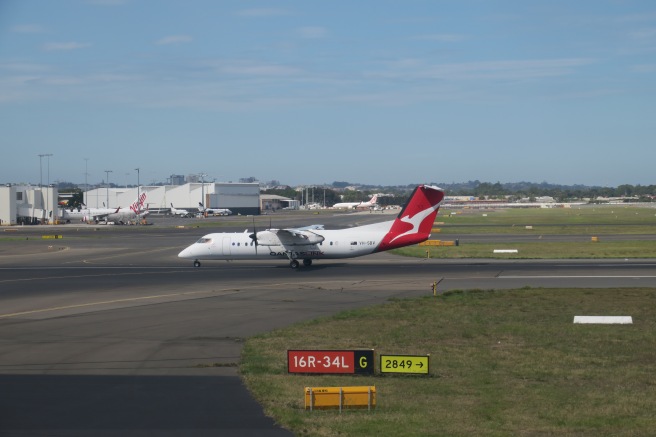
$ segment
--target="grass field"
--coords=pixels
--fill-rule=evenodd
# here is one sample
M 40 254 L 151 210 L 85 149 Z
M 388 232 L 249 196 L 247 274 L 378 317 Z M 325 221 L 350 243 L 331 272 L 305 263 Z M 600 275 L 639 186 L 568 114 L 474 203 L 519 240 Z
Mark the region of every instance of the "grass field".
M 244 380 L 268 414 L 297 435 L 326 436 L 350 435 L 375 436 L 399 435 L 408 436 L 505 436 L 514 435 L 652 436 L 656 427 L 656 289 L 565 289 L 523 289 L 508 291 L 462 291 L 435 297 L 392 301 L 385 305 L 342 313 L 335 316 L 301 324 L 249 339 L 244 347 L 241 369 Z M 373 347 L 377 354 L 431 354 L 430 376 L 303 376 L 286 374 L 286 353 L 287 349 L 344 349 Z M 308 412 L 304 410 L 303 391 L 304 386 L 376 385 L 379 406 L 373 411 L 332 411 Z M 634 325 L 574 325 L 574 315 L 629 315 L 634 317 Z
M 646 241 L 636 240 L 604 242 L 602 236 L 598 242 L 565 242 L 503 243 L 469 243 L 458 246 L 442 247 L 411 246 L 394 250 L 393 253 L 405 256 L 438 258 L 443 259 L 485 258 L 504 259 L 570 259 L 625 258 L 656 258 L 656 241 Z M 517 249 L 518 253 L 494 253 L 494 249 Z
M 437 220 L 441 224 L 435 226 L 441 229 L 441 233 L 449 235 L 456 234 L 488 233 L 501 234 L 565 234 L 591 235 L 608 234 L 651 234 L 656 233 L 656 208 L 652 207 L 620 206 L 589 206 L 569 208 L 535 209 L 462 210 L 440 210 Z M 533 229 L 527 230 L 527 226 Z
M 396 254 L 415 257 L 452 258 L 536 259 L 619 258 L 656 258 L 656 241 L 635 239 L 632 235 L 656 235 L 656 208 L 611 206 L 595 207 L 587 206 L 570 209 L 524 209 L 440 211 L 431 239 L 452 241 L 462 236 L 474 234 L 518 235 L 535 237 L 533 242 L 507 243 L 472 243 L 462 244 L 457 247 L 432 247 L 412 246 L 396 250 Z M 544 235 L 585 236 L 587 241 L 557 242 L 540 241 Z M 626 241 L 607 241 L 603 235 L 627 235 Z M 516 254 L 494 254 L 494 249 L 518 249 Z

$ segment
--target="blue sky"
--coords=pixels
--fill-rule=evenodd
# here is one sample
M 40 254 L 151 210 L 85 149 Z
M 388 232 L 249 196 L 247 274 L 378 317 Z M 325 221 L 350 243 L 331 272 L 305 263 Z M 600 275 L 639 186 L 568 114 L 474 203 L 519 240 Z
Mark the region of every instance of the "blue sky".
M 0 128 L 1 134 L 0 182 L 40 182 L 39 154 L 50 153 L 50 179 L 83 183 L 87 167 L 89 183 L 98 183 L 111 171 L 110 182 L 135 185 L 139 166 L 142 183 L 165 180 L 170 174 L 208 174 L 208 180 L 231 181 L 253 176 L 262 181 L 275 179 L 288 184 L 317 184 L 345 181 L 386 185 L 477 180 L 492 182 L 522 181 L 615 186 L 622 184 L 655 184 L 656 140 L 656 2 L 623 0 L 481 1 L 385 1 L 57 0 L 4 0 L 0 2 Z

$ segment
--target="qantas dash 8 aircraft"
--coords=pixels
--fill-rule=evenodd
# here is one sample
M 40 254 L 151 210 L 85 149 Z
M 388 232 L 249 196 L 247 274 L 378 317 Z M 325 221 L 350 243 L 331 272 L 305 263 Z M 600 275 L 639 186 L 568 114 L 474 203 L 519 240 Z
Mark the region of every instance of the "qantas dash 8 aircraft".
M 288 259 L 292 269 L 298 268 L 302 259 L 304 265 L 309 266 L 314 259 L 336 259 L 357 257 L 419 243 L 428 239 L 439 207 L 444 197 L 444 191 L 436 186 L 420 185 L 413 192 L 408 201 L 395 220 L 341 230 L 326 230 L 320 225 L 288 229 L 271 229 L 255 232 L 207 234 L 178 254 L 179 258 L 194 259 L 194 267 L 200 267 L 200 260 Z

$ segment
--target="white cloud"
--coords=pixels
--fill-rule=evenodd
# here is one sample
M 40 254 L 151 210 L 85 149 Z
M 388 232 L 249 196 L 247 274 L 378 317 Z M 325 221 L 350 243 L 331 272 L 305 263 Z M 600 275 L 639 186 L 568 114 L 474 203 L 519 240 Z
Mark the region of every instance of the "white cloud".
M 210 64 L 215 70 L 221 74 L 248 76 L 260 76 L 258 77 L 274 76 L 281 77 L 290 76 L 299 74 L 301 72 L 297 68 L 280 65 L 261 63 L 254 61 L 230 61 L 215 63 L 214 65 Z
M 639 65 L 636 65 L 631 68 L 631 70 L 637 73 L 652 73 L 656 72 L 656 64 L 643 64 Z
M 527 60 L 492 61 L 484 62 L 457 63 L 432 65 L 417 59 L 404 59 L 392 64 L 389 71 L 371 75 L 375 76 L 390 78 L 446 80 L 479 79 L 523 79 L 559 76 L 571 74 L 575 68 L 591 64 L 595 60 L 587 58 L 566 58 L 564 59 Z
M 265 8 L 254 8 L 250 9 L 245 9 L 237 11 L 236 14 L 240 16 L 249 17 L 264 17 L 273 16 L 288 15 L 289 13 L 283 9 Z
M 426 34 L 424 35 L 419 35 L 411 39 L 414 40 L 427 41 L 446 42 L 459 42 L 464 40 L 467 38 L 463 35 L 459 34 Z
M 155 43 L 161 45 L 169 45 L 176 44 L 189 43 L 194 40 L 191 36 L 185 35 L 173 35 L 162 38 Z
M 321 27 L 309 26 L 307 27 L 303 27 L 298 29 L 298 33 L 302 38 L 311 39 L 317 39 L 325 37 L 327 32 L 325 28 Z
M 12 31 L 16 33 L 27 33 L 25 34 L 34 33 L 41 33 L 45 32 L 45 30 L 41 25 L 35 24 L 25 24 L 21 25 L 17 25 L 12 27 L 11 30 Z
M 92 45 L 89 43 L 67 42 L 50 42 L 43 45 L 44 50 L 49 51 L 67 51 L 81 49 L 90 47 Z
M 87 0 L 88 5 L 89 4 L 103 6 L 119 6 L 127 3 L 127 0 Z
M 43 64 L 32 63 L 22 62 L 8 62 L 4 63 L 0 63 L 0 70 L 5 70 L 13 72 L 26 73 L 31 73 L 48 71 L 51 68 Z
M 640 40 L 651 39 L 653 39 L 656 35 L 656 28 L 641 28 L 643 29 L 636 30 L 631 32 L 630 35 L 632 38 Z

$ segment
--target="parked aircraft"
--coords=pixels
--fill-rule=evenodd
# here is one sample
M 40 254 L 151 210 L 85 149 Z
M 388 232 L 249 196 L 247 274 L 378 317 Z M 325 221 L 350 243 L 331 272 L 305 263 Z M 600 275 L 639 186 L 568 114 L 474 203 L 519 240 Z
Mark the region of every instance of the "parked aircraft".
M 97 222 L 106 218 L 109 214 L 118 212 L 119 208 L 86 208 L 70 209 L 61 209 L 61 219 L 67 222 L 74 220 L 79 220 L 84 222 L 93 221 Z
M 171 202 L 171 208 L 170 213 L 173 215 L 183 217 L 191 217 L 194 215 L 190 213 L 185 209 L 176 209 Z
M 139 197 L 129 208 L 123 208 L 119 207 L 116 212 L 107 215 L 105 219 L 106 222 L 112 222 L 116 224 L 125 224 L 142 219 L 149 214 L 148 207 L 144 208 L 144 205 L 147 195 L 144 191 Z
M 146 193 L 142 193 L 139 198 L 131 205 L 129 209 L 119 207 L 117 208 L 84 208 L 68 210 L 64 209 L 61 210 L 61 219 L 69 222 L 72 220 L 79 220 L 84 222 L 88 222 L 92 221 L 98 223 L 102 221 L 107 222 L 112 222 L 116 224 L 122 224 L 144 217 L 149 213 L 147 208 L 144 210 L 144 203 L 147 197 Z
M 334 204 L 332 208 L 345 208 L 352 209 L 359 208 L 372 207 L 376 204 L 378 195 L 376 193 L 369 201 L 365 202 L 345 202 Z
M 225 208 L 206 208 L 200 201 L 198 209 L 200 213 L 211 215 L 228 215 L 232 214 L 232 210 Z
M 304 265 L 309 266 L 316 259 L 336 259 L 356 257 L 419 243 L 428 239 L 444 193 L 442 189 L 434 186 L 420 185 L 413 192 L 408 201 L 395 220 L 339 230 L 325 230 L 321 224 L 302 228 L 284 229 L 269 229 L 260 231 L 237 233 L 214 233 L 205 235 L 179 253 L 180 258 L 193 259 L 195 268 L 201 266 L 200 260 L 288 259 L 292 269 L 298 268 L 302 259 Z

